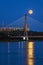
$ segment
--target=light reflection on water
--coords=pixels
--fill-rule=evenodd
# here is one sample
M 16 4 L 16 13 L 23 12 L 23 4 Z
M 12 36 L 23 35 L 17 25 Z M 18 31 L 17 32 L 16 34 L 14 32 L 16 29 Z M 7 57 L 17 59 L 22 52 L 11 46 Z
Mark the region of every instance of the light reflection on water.
M 29 42 L 27 43 L 28 45 L 28 52 L 27 56 L 28 54 L 28 60 L 27 58 L 28 64 L 29 65 L 34 65 L 34 42 Z
M 26 65 L 26 63 L 29 65 L 43 65 L 43 41 L 37 41 L 33 43 L 32 42 L 28 42 L 28 48 L 26 53 L 26 43 L 24 42 L 0 42 L 0 65 Z M 30 50 L 28 49 L 32 47 L 33 48 L 35 49 L 30 49 Z M 35 59 L 33 59 L 29 60 L 29 58 L 33 58 Z M 29 57 L 28 59 L 27 56 Z M 31 54 L 30 52 L 31 50 Z M 32 46 L 29 46 L 30 45 Z M 35 47 L 33 47 L 33 46 L 34 46 Z M 34 54 L 33 55 L 33 53 L 34 53 Z M 27 60 L 28 60 L 28 61 L 27 62 Z

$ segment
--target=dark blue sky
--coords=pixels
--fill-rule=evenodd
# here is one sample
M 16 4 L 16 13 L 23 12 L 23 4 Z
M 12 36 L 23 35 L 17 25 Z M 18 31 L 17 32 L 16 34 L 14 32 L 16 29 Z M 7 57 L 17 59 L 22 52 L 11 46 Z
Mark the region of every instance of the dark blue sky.
M 41 22 L 43 22 L 43 0 L 0 0 L 0 25 L 3 20 L 6 22 L 4 23 L 8 22 L 6 23 L 16 20 L 24 15 L 24 13 L 27 13 L 29 9 L 33 9 L 34 12 L 33 15 L 31 15 L 34 19 L 39 20 Z

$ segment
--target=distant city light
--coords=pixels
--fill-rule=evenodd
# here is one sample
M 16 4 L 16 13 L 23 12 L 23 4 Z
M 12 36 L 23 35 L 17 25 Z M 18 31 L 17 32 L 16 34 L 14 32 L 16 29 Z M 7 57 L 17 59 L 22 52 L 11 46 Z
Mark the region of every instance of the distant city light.
M 33 10 L 29 10 L 28 12 L 29 14 L 33 14 Z
M 25 40 L 25 37 L 23 37 L 23 40 Z

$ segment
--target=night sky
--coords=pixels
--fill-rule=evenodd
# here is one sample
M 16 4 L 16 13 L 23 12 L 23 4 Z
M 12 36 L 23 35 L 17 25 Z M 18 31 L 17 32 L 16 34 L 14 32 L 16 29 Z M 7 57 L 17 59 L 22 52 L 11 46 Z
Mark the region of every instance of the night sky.
M 32 13 L 31 17 L 43 23 L 43 0 L 0 0 L 0 24 L 2 24 L 4 20 L 5 25 L 7 22 L 7 24 L 16 20 L 23 16 L 24 16 L 25 13 L 28 13 L 28 10 L 31 9 L 33 10 L 33 15 Z

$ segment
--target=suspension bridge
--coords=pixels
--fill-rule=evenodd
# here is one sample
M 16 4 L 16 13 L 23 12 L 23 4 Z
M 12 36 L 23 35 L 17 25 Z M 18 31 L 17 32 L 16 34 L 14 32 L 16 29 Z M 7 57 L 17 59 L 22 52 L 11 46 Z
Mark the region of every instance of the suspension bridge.
M 28 18 L 26 13 L 24 17 L 22 17 L 16 21 L 12 23 L 11 23 L 5 27 L 4 28 L 4 23 L 2 27 L 0 27 L 0 41 L 19 41 L 32 40 L 43 40 L 43 23 L 40 22 L 30 17 L 29 16 Z M 28 26 L 27 23 L 27 22 L 29 22 Z M 23 23 L 24 21 L 24 25 Z M 32 31 L 31 29 L 32 27 Z M 16 24 L 17 24 L 17 25 L 16 26 Z

